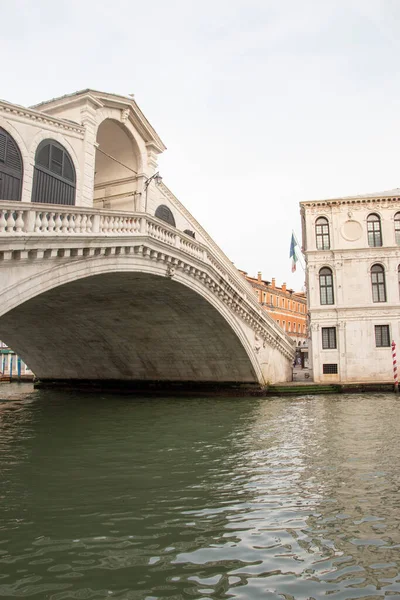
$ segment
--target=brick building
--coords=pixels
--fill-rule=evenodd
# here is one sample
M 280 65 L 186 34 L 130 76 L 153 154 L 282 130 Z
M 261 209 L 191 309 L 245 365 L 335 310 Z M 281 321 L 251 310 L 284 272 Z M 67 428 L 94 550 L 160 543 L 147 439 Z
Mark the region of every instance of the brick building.
M 252 286 L 260 304 L 286 333 L 295 341 L 298 349 L 297 354 L 301 354 L 302 362 L 302 366 L 307 366 L 308 359 L 307 346 L 307 299 L 305 292 L 297 292 L 287 288 L 284 282 L 280 288 L 276 283 L 273 277 L 271 282 L 262 279 L 262 273 L 258 272 L 257 277 L 251 277 L 244 271 L 240 271 L 245 278 Z

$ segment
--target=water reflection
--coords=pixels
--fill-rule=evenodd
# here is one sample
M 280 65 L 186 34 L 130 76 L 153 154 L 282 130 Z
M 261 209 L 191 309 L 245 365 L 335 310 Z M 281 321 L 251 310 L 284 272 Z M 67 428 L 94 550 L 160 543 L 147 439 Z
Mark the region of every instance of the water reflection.
M 345 396 L 289 399 L 141 400 L 124 397 L 97 397 L 64 393 L 34 392 L 26 388 L 5 386 L 9 397 L 0 403 L 0 598 L 31 597 L 59 600 L 72 598 L 169 599 L 193 598 L 296 599 L 400 598 L 399 551 L 399 487 L 397 430 L 399 426 L 399 402 L 394 395 Z

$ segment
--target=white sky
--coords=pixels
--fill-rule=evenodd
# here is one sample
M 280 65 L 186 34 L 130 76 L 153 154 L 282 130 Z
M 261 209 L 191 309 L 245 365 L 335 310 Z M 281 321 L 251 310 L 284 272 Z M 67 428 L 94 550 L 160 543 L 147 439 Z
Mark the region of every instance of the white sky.
M 400 0 L 153 0 L 147 3 L 136 0 L 35 0 L 15 0 L 1 4 L 1 98 L 26 106 L 87 87 L 128 95 L 132 94 L 169 149 L 160 157 L 160 170 L 165 182 L 214 238 L 236 265 L 254 275 L 260 269 L 264 277 L 300 289 L 304 283 L 300 267 L 293 276 L 290 269 L 289 248 L 292 227 L 300 238 L 299 201 L 383 190 L 400 187 L 399 107 L 400 99 Z

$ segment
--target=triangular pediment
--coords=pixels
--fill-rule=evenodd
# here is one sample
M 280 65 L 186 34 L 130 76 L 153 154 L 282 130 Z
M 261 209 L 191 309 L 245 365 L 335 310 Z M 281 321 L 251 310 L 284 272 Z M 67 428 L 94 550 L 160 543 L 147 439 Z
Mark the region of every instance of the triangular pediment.
M 67 111 L 72 105 L 84 105 L 88 103 L 96 108 L 100 109 L 104 107 L 109 108 L 117 108 L 125 112 L 126 119 L 129 119 L 147 144 L 153 145 L 158 152 L 162 152 L 167 148 L 157 133 L 145 116 L 132 96 L 124 96 L 90 89 L 86 89 L 40 103 L 31 107 L 34 110 L 62 118 L 64 108 Z

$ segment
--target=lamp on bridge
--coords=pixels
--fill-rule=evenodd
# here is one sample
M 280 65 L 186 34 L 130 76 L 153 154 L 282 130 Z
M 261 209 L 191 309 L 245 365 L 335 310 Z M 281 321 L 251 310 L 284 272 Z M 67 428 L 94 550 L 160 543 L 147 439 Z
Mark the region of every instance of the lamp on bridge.
M 158 171 L 155 173 L 150 177 L 146 179 L 144 183 L 145 197 L 145 212 L 147 212 L 147 200 L 148 188 L 151 182 L 154 180 L 156 185 L 160 185 L 162 181 L 162 177 L 160 175 Z
M 146 179 L 146 180 L 144 184 L 144 188 L 146 192 L 152 180 L 153 181 L 154 180 L 156 184 L 156 185 L 160 185 L 162 181 L 162 177 L 160 176 L 159 172 L 157 172 L 150 177 L 151 178 Z

